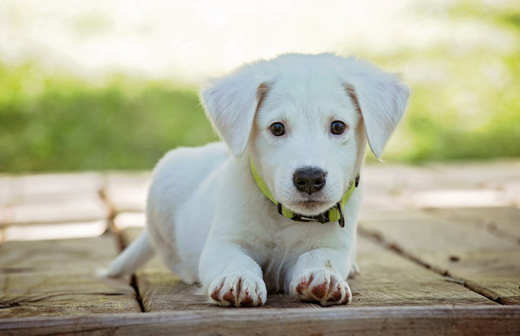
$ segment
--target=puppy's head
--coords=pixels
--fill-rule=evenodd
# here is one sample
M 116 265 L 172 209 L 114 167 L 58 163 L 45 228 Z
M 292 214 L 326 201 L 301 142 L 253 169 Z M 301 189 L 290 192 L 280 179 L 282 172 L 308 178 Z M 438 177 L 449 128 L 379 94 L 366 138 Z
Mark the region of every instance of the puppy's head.
M 408 88 L 394 75 L 385 73 L 368 63 L 352 58 L 342 58 L 330 54 L 312 55 L 287 54 L 269 61 L 260 61 L 240 68 L 229 76 L 215 80 L 202 92 L 201 97 L 213 126 L 228 145 L 233 154 L 238 158 L 247 152 L 276 200 L 296 213 L 309 216 L 321 213 L 332 207 L 340 200 L 357 174 L 363 158 L 367 139 L 375 156 L 380 158 L 384 147 L 403 115 L 409 94 Z

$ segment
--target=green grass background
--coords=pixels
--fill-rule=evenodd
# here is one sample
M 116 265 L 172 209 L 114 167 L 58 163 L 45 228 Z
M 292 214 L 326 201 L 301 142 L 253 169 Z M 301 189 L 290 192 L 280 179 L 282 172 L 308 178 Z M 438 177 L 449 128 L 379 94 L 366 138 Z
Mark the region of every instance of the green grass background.
M 152 81 L 120 75 L 112 75 L 100 84 L 78 79 L 69 74 L 48 74 L 35 61 L 18 67 L 0 66 L 0 172 L 24 172 L 121 169 L 150 169 L 165 152 L 174 147 L 200 145 L 216 139 L 198 100 L 196 88 L 165 81 Z M 476 20 L 494 29 L 505 30 L 513 36 L 513 44 L 507 53 L 483 47 L 461 49 L 450 43 L 423 48 L 420 52 L 405 50 L 389 55 L 362 55 L 384 68 L 397 70 L 415 64 L 438 77 L 408 81 L 413 92 L 406 117 L 390 143 L 384 156 L 386 160 L 418 163 L 433 160 L 476 159 L 520 156 L 520 4 L 490 9 L 475 1 L 460 1 L 450 13 L 450 20 Z
M 0 68 L 2 78 L 0 102 L 0 171 L 18 172 L 59 170 L 148 169 L 168 150 L 174 147 L 199 145 L 216 139 L 199 103 L 196 91 L 191 88 L 184 88 L 168 82 L 156 82 L 142 81 L 121 76 L 107 80 L 103 85 L 96 85 L 78 80 L 64 75 L 47 78 L 32 65 L 12 69 Z

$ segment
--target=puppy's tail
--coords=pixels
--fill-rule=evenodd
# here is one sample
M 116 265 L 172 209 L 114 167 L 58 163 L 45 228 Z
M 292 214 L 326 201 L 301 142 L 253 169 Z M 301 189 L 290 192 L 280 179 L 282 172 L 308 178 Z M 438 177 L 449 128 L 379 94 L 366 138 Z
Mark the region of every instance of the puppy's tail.
M 147 230 L 144 230 L 142 234 L 118 256 L 111 264 L 108 271 L 102 273 L 103 276 L 113 278 L 128 274 L 132 274 L 139 268 L 148 262 L 155 254 L 155 252 L 149 240 Z

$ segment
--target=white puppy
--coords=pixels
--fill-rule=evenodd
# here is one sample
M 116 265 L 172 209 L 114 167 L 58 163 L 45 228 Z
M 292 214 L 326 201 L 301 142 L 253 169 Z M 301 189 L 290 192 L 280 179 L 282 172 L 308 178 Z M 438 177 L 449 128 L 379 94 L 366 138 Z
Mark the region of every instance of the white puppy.
M 208 116 L 225 143 L 215 143 L 199 148 L 182 148 L 169 152 L 156 167 L 149 194 L 147 212 L 147 230 L 112 263 L 108 276 L 117 276 L 134 272 L 157 252 L 168 267 L 189 283 L 200 282 L 204 291 L 214 303 L 227 306 L 257 306 L 265 303 L 267 292 L 284 290 L 297 300 L 316 301 L 323 305 L 344 304 L 351 301 L 351 292 L 346 281 L 348 275 L 357 273 L 355 262 L 357 216 L 361 201 L 362 183 L 356 184 L 364 158 L 367 139 L 374 154 L 379 158 L 388 139 L 403 116 L 409 93 L 408 88 L 395 75 L 385 73 L 364 61 L 327 54 L 313 55 L 287 54 L 274 59 L 245 65 L 226 77 L 215 80 L 200 94 Z

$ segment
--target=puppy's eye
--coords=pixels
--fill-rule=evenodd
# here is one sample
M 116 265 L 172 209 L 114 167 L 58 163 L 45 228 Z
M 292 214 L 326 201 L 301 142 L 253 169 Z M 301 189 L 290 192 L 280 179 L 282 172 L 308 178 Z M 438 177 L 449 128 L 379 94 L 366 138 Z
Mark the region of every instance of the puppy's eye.
M 343 134 L 345 131 L 347 127 L 344 122 L 338 121 L 333 121 L 330 126 L 331 133 L 337 135 Z
M 276 136 L 281 136 L 285 134 L 285 127 L 282 123 L 276 122 L 271 125 L 270 128 L 271 133 Z

